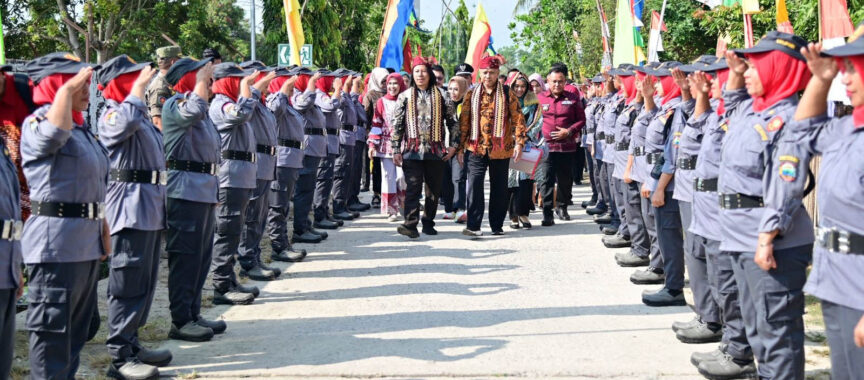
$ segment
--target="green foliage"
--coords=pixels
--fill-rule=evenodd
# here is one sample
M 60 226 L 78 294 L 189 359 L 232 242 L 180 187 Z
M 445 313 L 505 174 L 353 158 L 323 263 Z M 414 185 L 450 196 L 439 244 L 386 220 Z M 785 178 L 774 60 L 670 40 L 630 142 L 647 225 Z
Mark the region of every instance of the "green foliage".
M 664 15 L 664 19 L 668 32 L 663 33 L 662 38 L 665 51 L 659 53 L 660 61 L 673 60 L 684 62 L 689 62 L 701 55 L 705 54 L 716 47 L 717 33 L 706 33 L 699 20 L 694 15 L 701 14 L 709 10 L 707 6 L 692 0 L 685 1 L 667 1 L 667 6 Z M 651 22 L 651 10 L 661 11 L 663 0 L 646 0 L 642 20 L 644 26 L 641 31 L 646 45 L 644 52 L 648 56 L 648 45 Z
M 730 48 L 737 48 L 744 47 L 743 18 L 740 3 L 730 7 L 720 6 L 709 12 L 697 13 L 694 18 L 698 18 L 702 29 L 715 38 L 728 32 L 731 39 Z M 796 34 L 812 42 L 818 39 L 818 0 L 786 0 L 789 17 Z M 760 0 L 760 6 L 761 12 L 752 16 L 754 42 L 767 32 L 776 29 L 776 9 L 774 0 Z
M 470 17 L 468 10 L 463 0 L 460 0 L 459 6 L 451 13 L 447 13 L 440 28 L 433 37 L 431 43 L 440 64 L 444 67 L 447 74 L 451 75 L 455 67 L 464 62 L 470 36 L 473 21 Z

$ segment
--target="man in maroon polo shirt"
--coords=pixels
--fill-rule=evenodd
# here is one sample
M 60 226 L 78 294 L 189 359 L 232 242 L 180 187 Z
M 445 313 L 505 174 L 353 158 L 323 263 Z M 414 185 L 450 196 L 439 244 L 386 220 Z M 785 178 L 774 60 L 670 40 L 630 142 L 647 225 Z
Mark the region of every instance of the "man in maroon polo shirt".
M 579 146 L 581 131 L 585 122 L 585 115 L 582 103 L 577 92 L 566 91 L 567 79 L 567 67 L 562 65 L 556 65 L 551 68 L 547 78 L 547 84 L 548 90 L 538 95 L 538 99 L 543 118 L 542 133 L 549 152 L 543 163 L 546 175 L 541 187 L 543 199 L 543 226 L 549 226 L 554 225 L 553 213 L 555 186 L 557 181 L 559 202 L 558 209 L 559 216 L 565 220 L 570 220 L 567 211 L 567 200 L 571 199 L 573 166 L 575 165 L 575 156 Z

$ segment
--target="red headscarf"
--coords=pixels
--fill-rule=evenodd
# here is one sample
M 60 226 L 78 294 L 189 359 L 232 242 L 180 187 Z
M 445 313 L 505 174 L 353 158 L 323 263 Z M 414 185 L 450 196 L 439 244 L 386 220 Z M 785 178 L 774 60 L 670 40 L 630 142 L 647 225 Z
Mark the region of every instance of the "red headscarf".
M 843 58 L 846 58 L 850 60 L 858 75 L 864 80 L 864 56 L 859 55 L 837 58 L 836 59 L 839 68 L 845 73 L 845 63 Z M 853 122 L 856 128 L 864 127 L 864 105 L 854 107 L 853 114 Z
M 268 86 L 268 92 L 272 94 L 278 93 L 281 89 L 282 85 L 292 76 L 278 76 L 272 80 Z
M 197 70 L 188 72 L 182 76 L 178 82 L 173 86 L 174 90 L 178 92 L 183 93 L 194 91 L 195 86 L 197 81 Z
M 676 84 L 672 76 L 663 76 L 659 77 L 661 85 L 663 89 L 664 95 L 660 105 L 664 105 L 668 102 L 673 99 L 681 96 L 681 91 L 680 87 Z
M 336 78 L 332 77 L 328 77 L 322 76 L 316 81 L 315 86 L 318 90 L 320 90 L 328 95 L 333 89 L 333 84 Z
M 50 75 L 42 79 L 39 83 L 33 90 L 33 100 L 34 104 L 39 105 L 52 104 L 55 98 L 57 90 L 67 81 L 74 77 L 77 74 L 61 74 L 60 73 Z M 78 125 L 84 125 L 84 120 L 81 111 L 73 111 L 72 112 L 73 121 Z
M 626 98 L 626 104 L 630 104 L 636 97 L 637 93 L 635 86 L 635 80 L 636 80 L 635 76 L 629 75 L 627 76 L 619 76 L 622 83 L 622 90 Z
M 399 87 L 399 94 L 406 90 L 406 86 L 402 77 L 399 73 L 392 73 L 387 76 L 385 83 L 389 84 L 390 80 L 393 79 L 397 80 Z M 387 100 L 395 100 L 398 96 L 391 96 L 387 91 L 384 96 Z
M 240 82 L 242 78 L 238 77 L 225 77 L 215 81 L 213 85 L 213 90 L 214 94 L 221 94 L 226 96 L 232 99 L 232 101 L 237 102 L 240 90 Z
M 753 107 L 754 111 L 761 112 L 781 100 L 791 96 L 805 88 L 810 78 L 811 74 L 805 61 L 799 60 L 785 53 L 776 50 L 770 52 L 754 54 L 748 54 L 747 58 L 754 64 L 763 88 L 763 94 L 754 98 Z
M 302 75 L 298 75 L 294 85 L 296 89 L 302 92 L 305 92 L 308 86 L 309 80 L 311 77 L 311 75 L 305 74 L 300 74 Z
M 29 114 L 29 110 L 18 92 L 14 82 L 14 75 L 7 73 L 0 73 L 5 76 L 5 91 L 0 100 L 0 122 L 7 121 L 17 127 L 20 127 L 24 120 Z
M 104 97 L 115 101 L 119 103 L 123 102 L 127 96 L 131 93 L 132 88 L 140 73 L 141 70 L 122 74 L 109 81 L 108 85 L 104 87 L 100 84 L 98 87 L 102 92 Z
M 725 87 L 725 83 L 728 81 L 729 73 L 729 69 L 722 69 L 716 73 L 718 84 L 721 89 Z M 719 99 L 719 103 L 716 111 L 718 115 L 723 116 L 725 113 L 725 101 L 722 95 Z

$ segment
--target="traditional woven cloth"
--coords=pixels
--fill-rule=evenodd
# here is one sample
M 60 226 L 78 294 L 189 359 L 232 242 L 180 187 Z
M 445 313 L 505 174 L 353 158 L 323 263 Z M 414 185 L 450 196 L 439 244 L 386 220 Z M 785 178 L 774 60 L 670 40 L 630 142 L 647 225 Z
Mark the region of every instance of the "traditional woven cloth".
M 435 87 L 430 88 L 431 113 L 429 145 L 433 154 L 437 154 L 444 151 L 444 120 L 443 113 L 444 101 L 442 95 Z M 420 143 L 420 124 L 418 120 L 418 115 L 417 102 L 420 95 L 417 88 L 413 88 L 407 103 L 406 128 L 406 136 L 404 150 L 418 151 Z
M 504 150 L 504 134 L 505 114 L 507 110 L 506 98 L 502 84 L 499 80 L 494 95 L 494 116 L 492 140 L 492 144 Z M 470 140 L 475 151 L 478 147 L 481 133 L 480 128 L 480 110 L 481 106 L 480 103 L 482 95 L 485 90 L 482 86 L 478 86 L 472 94 L 471 102 L 471 123 Z

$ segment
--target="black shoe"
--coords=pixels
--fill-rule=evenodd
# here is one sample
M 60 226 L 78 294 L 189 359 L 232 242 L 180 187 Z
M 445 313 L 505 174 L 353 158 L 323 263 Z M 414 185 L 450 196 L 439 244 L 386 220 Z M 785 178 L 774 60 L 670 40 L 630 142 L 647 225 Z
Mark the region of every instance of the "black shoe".
M 661 269 L 650 267 L 644 270 L 638 270 L 630 276 L 630 280 L 633 284 L 640 285 L 663 284 L 665 283 L 665 275 L 663 270 Z
M 277 253 L 271 255 L 271 258 L 276 261 L 291 262 L 301 262 L 307 255 L 307 251 L 304 249 L 294 249 L 293 247 L 289 247 L 289 248 Z
M 258 297 L 260 293 L 260 289 L 256 286 L 250 285 L 237 284 L 234 289 L 235 291 L 239 292 L 253 295 L 253 297 Z
M 371 205 L 366 203 L 356 203 L 348 206 L 348 209 L 351 211 L 362 212 L 371 209 Z
M 174 324 L 172 324 L 169 334 L 169 339 L 188 341 L 193 342 L 203 342 L 211 340 L 214 334 L 214 331 L 208 327 L 202 326 L 194 322 L 189 322 L 179 328 Z
M 631 246 L 631 240 L 626 239 L 619 235 L 604 237 L 602 241 L 605 247 L 610 248 L 625 248 Z
M 708 323 L 700 321 L 701 323 L 693 327 L 677 331 L 676 338 L 683 343 L 692 344 L 696 344 L 720 342 L 723 334 L 722 329 L 722 325 L 714 323 Z
M 413 229 L 405 226 L 406 225 L 400 225 L 396 228 L 398 233 L 413 239 L 418 238 L 419 238 L 420 235 L 416 228 Z
M 309 227 L 307 231 L 311 233 L 319 236 L 323 239 L 321 240 L 326 240 L 329 236 L 327 232 L 323 231 L 320 231 L 312 227 Z
M 609 224 L 613 221 L 611 216 L 607 214 L 608 215 L 596 216 L 594 218 L 594 222 L 598 224 Z
M 319 243 L 323 240 L 321 236 L 314 234 L 310 231 L 305 231 L 302 235 L 294 234 L 292 237 L 292 243 L 308 243 L 315 244 Z
M 213 304 L 220 305 L 248 305 L 253 303 L 255 298 L 252 294 L 238 291 L 235 289 L 229 289 L 228 291 L 222 292 L 214 289 Z
M 517 220 L 511 220 L 511 224 L 508 226 L 512 229 L 520 229 L 521 227 L 520 223 L 517 218 Z
M 325 220 L 317 221 L 313 224 L 314 228 L 319 229 L 317 228 L 328 230 L 334 230 L 338 228 L 340 226 L 335 222 L 333 222 L 329 220 L 323 219 Z
M 133 354 L 143 363 L 158 367 L 168 366 L 173 359 L 173 355 L 169 350 L 163 349 L 152 350 L 142 347 L 137 347 L 137 352 L 133 345 Z
M 208 320 L 200 316 L 199 315 L 195 323 L 201 326 L 209 328 L 216 334 L 220 334 L 224 333 L 227 329 L 227 323 L 222 320 Z
M 605 225 L 600 228 L 600 229 L 603 234 L 608 236 L 612 235 L 616 235 L 618 231 L 618 228 L 614 228 L 610 225 Z
M 568 212 L 566 207 L 560 207 L 556 209 L 556 213 L 559 219 L 567 221 L 571 220 L 571 218 Z
M 355 220 L 359 218 L 361 214 L 359 212 L 355 211 L 351 211 L 349 212 Z
M 555 224 L 554 219 L 549 218 L 549 219 L 544 218 L 541 223 L 541 226 L 547 227 L 552 226 Z
M 519 218 L 519 222 L 522 224 L 523 228 L 527 229 L 531 229 L 532 228 L 532 224 L 530 222 L 529 218 L 526 216 L 520 216 Z
M 354 219 L 354 217 L 352 214 L 342 211 L 344 212 L 334 213 L 332 217 L 336 220 L 349 221 Z
M 653 293 L 643 294 L 642 299 L 643 303 L 649 306 L 655 307 L 676 306 L 686 306 L 686 301 L 683 292 L 680 290 L 672 290 L 665 288 Z
M 261 262 L 257 263 L 261 268 L 274 272 L 277 278 L 281 276 L 282 272 L 282 270 L 276 267 L 272 267 L 265 264 Z
M 114 379 L 125 380 L 144 380 L 159 379 L 159 372 L 157 367 L 152 365 L 146 364 L 137 359 L 133 359 L 128 361 L 118 368 L 114 363 L 110 364 L 107 372 L 107 376 Z
M 604 208 L 599 208 L 595 206 L 587 209 L 586 212 L 589 215 L 599 215 L 604 214 L 607 210 L 607 208 L 603 207 Z
M 617 264 L 622 267 L 638 267 L 645 266 L 649 265 L 650 261 L 649 257 L 642 257 L 635 255 L 632 251 L 628 251 L 620 254 L 616 254 L 615 259 Z
M 239 274 L 241 277 L 245 277 L 257 281 L 270 281 L 275 280 L 277 276 L 276 276 L 275 272 L 267 270 L 257 265 L 247 269 L 245 268 L 241 268 Z
M 372 198 L 371 202 L 371 206 L 374 207 L 380 207 L 381 200 L 380 196 L 376 195 Z
M 341 227 L 344 225 L 344 221 L 336 219 L 329 215 L 326 218 L 326 220 L 336 224 L 338 226 L 336 227 Z
M 422 229 L 422 233 L 427 235 L 431 235 L 433 236 L 438 234 L 437 230 L 433 227 L 429 226 L 424 226 Z
M 493 230 L 492 233 L 493 236 L 501 236 L 505 234 L 503 230 L 499 229 L 497 230 Z

